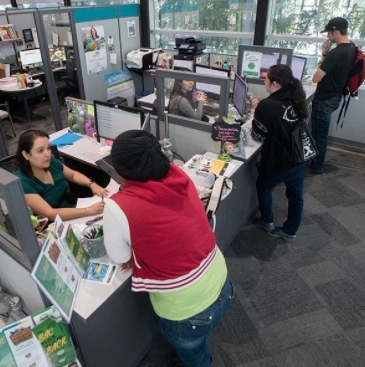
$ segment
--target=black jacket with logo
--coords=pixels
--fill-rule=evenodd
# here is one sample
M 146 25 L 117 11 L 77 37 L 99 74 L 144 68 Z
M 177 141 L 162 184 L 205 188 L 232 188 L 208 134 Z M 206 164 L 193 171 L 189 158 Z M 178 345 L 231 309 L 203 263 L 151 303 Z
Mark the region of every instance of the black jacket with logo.
M 283 87 L 266 98 L 260 101 L 256 108 L 252 126 L 252 138 L 263 143 L 261 154 L 261 160 L 259 166 L 259 171 L 261 178 L 268 179 L 279 173 L 289 170 L 297 165 L 290 162 L 291 146 L 291 132 L 294 124 L 300 120 L 293 108 L 291 102 L 293 91 L 292 85 Z

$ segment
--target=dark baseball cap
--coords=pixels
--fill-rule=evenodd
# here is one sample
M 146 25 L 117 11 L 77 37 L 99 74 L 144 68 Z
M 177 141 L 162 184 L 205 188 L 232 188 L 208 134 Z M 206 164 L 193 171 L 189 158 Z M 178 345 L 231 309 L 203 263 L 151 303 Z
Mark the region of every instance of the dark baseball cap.
M 348 21 L 345 19 L 341 17 L 338 17 L 331 19 L 325 27 L 326 28 L 319 33 L 321 33 L 337 30 L 344 30 L 348 28 Z

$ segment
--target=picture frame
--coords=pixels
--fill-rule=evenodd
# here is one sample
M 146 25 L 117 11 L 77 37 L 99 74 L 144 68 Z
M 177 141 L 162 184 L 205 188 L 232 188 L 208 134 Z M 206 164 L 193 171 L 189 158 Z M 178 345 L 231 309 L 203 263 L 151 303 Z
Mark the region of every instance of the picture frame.
M 25 43 L 32 42 L 33 42 L 33 37 L 32 30 L 30 29 L 24 29 L 22 30 L 23 36 Z

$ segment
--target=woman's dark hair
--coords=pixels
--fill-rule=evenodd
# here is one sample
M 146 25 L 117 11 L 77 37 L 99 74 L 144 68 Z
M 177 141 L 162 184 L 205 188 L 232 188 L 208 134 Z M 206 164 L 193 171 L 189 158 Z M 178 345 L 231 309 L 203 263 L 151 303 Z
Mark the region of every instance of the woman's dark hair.
M 27 175 L 32 178 L 34 177 L 32 169 L 29 161 L 25 159 L 22 153 L 24 151 L 29 154 L 32 148 L 33 148 L 34 142 L 38 137 L 47 138 L 49 139 L 49 135 L 43 131 L 37 130 L 28 130 L 21 134 L 19 139 L 14 161 L 15 168 L 20 170 Z
M 294 77 L 292 71 L 290 67 L 286 65 L 281 64 L 279 65 L 274 65 L 269 68 L 267 73 L 267 77 L 271 82 L 275 82 L 279 84 L 284 88 L 287 87 L 292 86 L 293 90 L 293 97 L 291 101 L 293 108 L 297 114 L 299 118 L 308 118 L 308 111 L 306 99 L 306 94 L 303 88 L 301 81 Z
M 173 101 L 173 100 L 179 96 L 186 98 L 194 109 L 196 108 L 196 104 L 194 101 L 193 95 L 193 91 L 184 93 L 181 90 L 181 84 L 182 80 L 175 79 L 174 85 L 169 98 L 169 101 Z M 182 68 L 178 70 L 181 71 L 186 71 L 191 72 L 191 70 L 187 68 Z M 168 111 L 170 111 L 170 102 L 169 102 Z
M 95 33 L 95 38 L 98 38 L 98 35 L 96 29 L 93 27 L 91 27 L 90 34 L 93 39 L 94 37 L 92 32 L 94 29 Z

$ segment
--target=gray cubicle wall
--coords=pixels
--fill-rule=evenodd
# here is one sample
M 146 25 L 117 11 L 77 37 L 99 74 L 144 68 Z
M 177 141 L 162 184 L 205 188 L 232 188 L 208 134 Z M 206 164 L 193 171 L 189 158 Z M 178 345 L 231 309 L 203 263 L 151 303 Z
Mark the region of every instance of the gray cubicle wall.
M 107 91 L 104 76 L 122 68 L 121 51 L 121 47 L 118 16 L 118 9 L 115 5 L 109 7 L 78 8 L 73 10 L 73 14 L 75 22 L 75 28 L 77 40 L 77 48 L 79 56 L 81 69 L 82 80 L 85 94 L 84 99 L 89 101 L 98 100 L 107 101 Z M 87 74 L 87 69 L 84 50 L 84 46 L 82 36 L 82 28 L 90 28 L 93 26 L 103 26 L 106 45 L 107 65 L 107 69 L 94 74 Z M 107 46 L 108 46 L 107 41 L 110 36 L 113 37 L 115 50 L 114 51 L 117 55 L 117 65 L 110 65 L 110 53 Z
M 122 50 L 121 55 L 122 59 L 125 59 L 127 54 L 131 51 L 140 48 L 140 20 L 139 13 L 140 9 L 138 4 L 126 4 L 124 5 L 118 6 L 119 22 L 119 32 L 121 43 L 121 48 Z M 128 36 L 128 22 L 135 22 L 135 36 Z M 126 64 L 125 66 L 123 62 L 124 68 L 126 68 Z
M 349 141 L 349 143 L 353 142 L 358 143 L 363 147 L 365 143 L 364 113 L 365 111 L 364 105 L 365 97 L 365 88 L 359 90 L 359 95 L 357 100 L 352 97 L 349 105 L 345 120 L 342 129 L 339 124 L 337 128 L 337 121 L 340 110 L 342 105 L 342 100 L 339 108 L 332 115 L 330 127 L 329 131 L 329 135 L 335 139 L 343 139 Z

